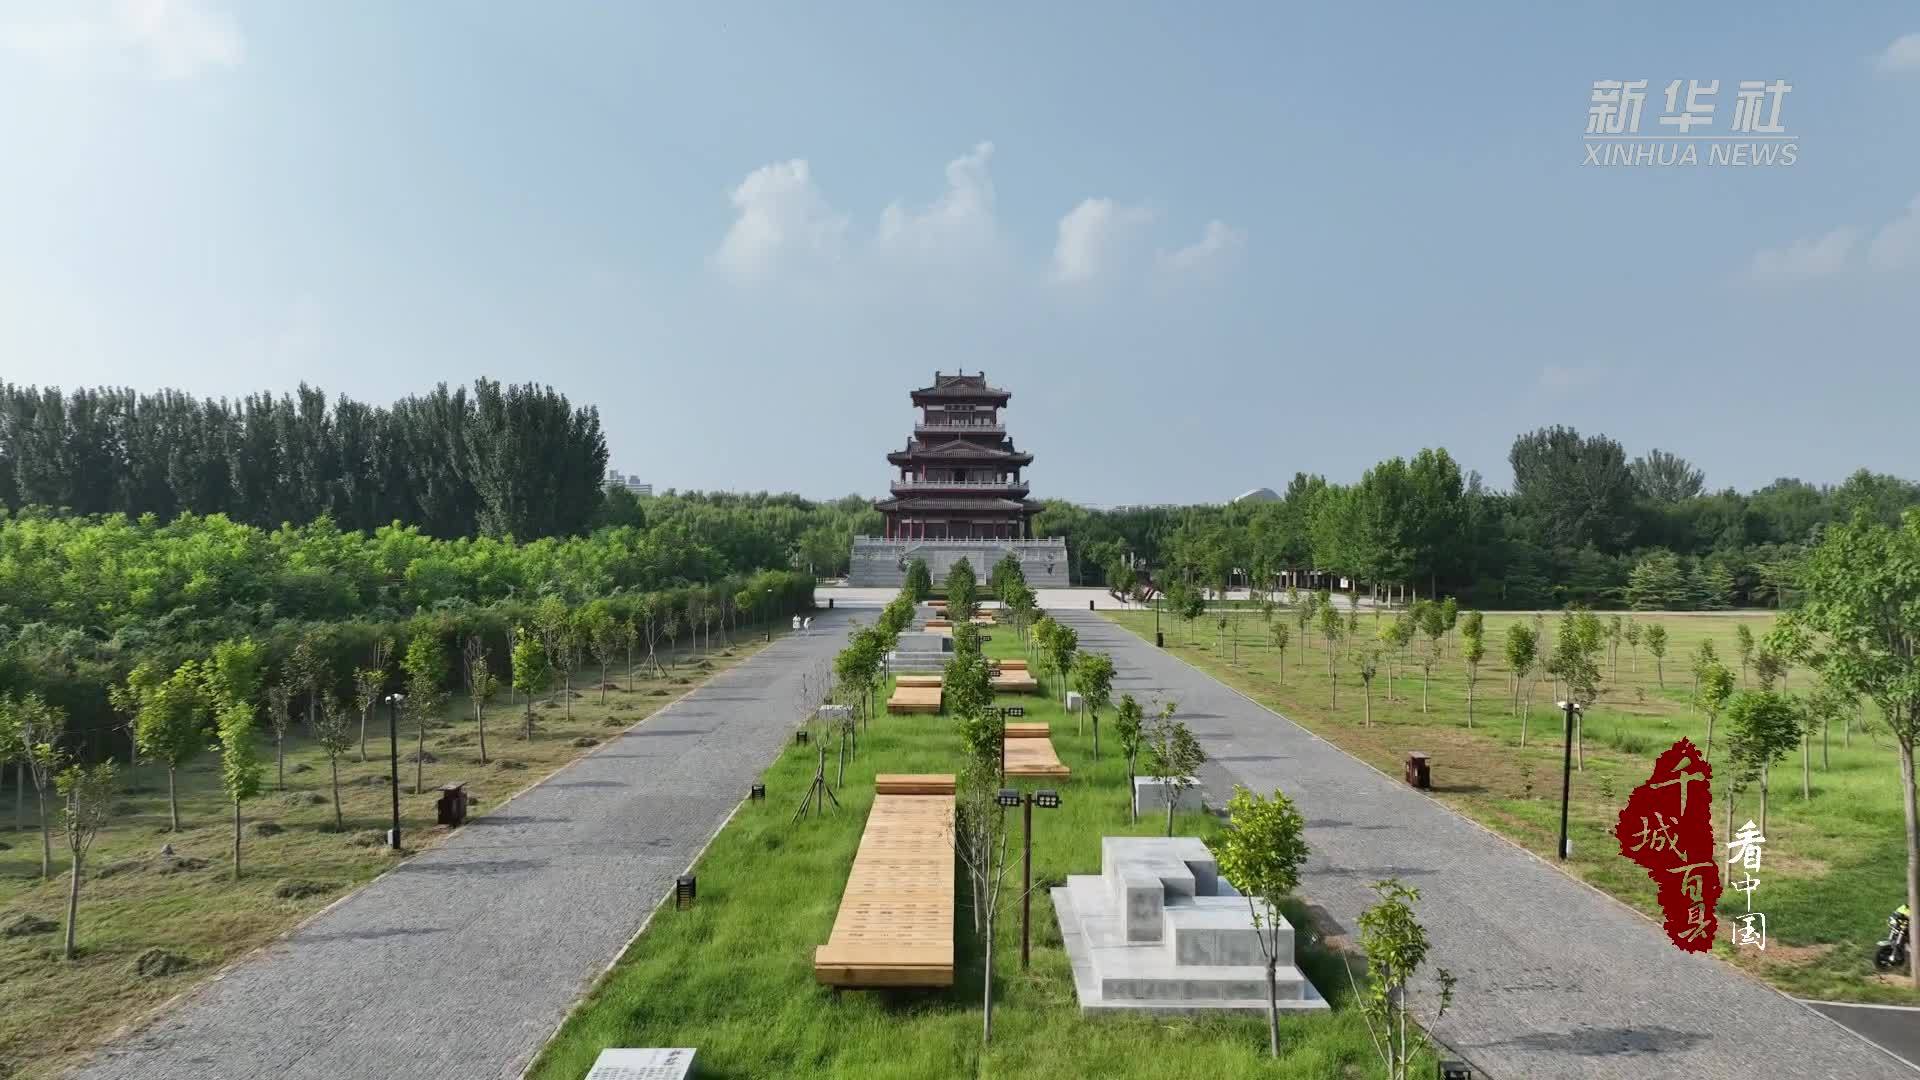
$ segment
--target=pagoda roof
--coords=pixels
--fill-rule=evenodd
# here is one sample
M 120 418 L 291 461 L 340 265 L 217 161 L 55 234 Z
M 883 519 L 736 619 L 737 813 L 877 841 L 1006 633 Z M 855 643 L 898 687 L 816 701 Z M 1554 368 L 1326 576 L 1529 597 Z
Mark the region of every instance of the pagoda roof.
M 875 509 L 885 511 L 946 511 L 959 510 L 970 511 L 1037 512 L 1041 507 L 1029 501 L 1008 499 L 995 497 L 977 498 L 942 496 L 924 496 L 881 500 L 875 503 Z
M 949 375 L 937 372 L 933 385 L 912 391 L 913 402 L 918 403 L 924 399 L 956 401 L 991 401 L 1004 404 L 1011 396 L 1008 391 L 990 386 L 985 379 L 984 372 L 973 374 L 957 373 Z
M 888 455 L 889 461 L 903 461 L 924 458 L 974 460 L 1014 460 L 1032 462 L 1032 454 L 1013 449 L 1010 440 L 1001 439 L 998 444 L 971 442 L 962 438 L 930 444 L 920 440 L 910 440 L 905 450 L 892 452 Z

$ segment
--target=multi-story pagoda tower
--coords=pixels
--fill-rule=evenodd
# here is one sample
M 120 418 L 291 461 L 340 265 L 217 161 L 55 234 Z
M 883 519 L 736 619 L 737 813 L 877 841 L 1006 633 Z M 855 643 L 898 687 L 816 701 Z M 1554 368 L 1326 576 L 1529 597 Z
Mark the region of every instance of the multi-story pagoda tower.
M 922 411 L 905 449 L 888 454 L 888 460 L 898 470 L 891 487 L 892 497 L 875 503 L 885 518 L 885 539 L 946 540 L 1017 540 L 1032 538 L 1031 518 L 1040 508 L 1026 498 L 1029 488 L 1020 471 L 1032 462 L 1032 454 L 1017 451 L 1006 432 L 1001 412 L 1011 398 L 1008 391 L 990 386 L 983 374 L 937 374 L 932 385 L 912 391 L 912 404 Z
M 895 470 L 889 497 L 874 503 L 885 521 L 882 537 L 854 537 L 849 583 L 864 586 L 899 586 L 912 560 L 925 560 L 937 583 L 957 561 L 968 560 L 983 581 L 994 564 L 1010 555 L 1019 560 L 1030 585 L 1056 587 L 1070 584 L 1065 540 L 1036 538 L 1033 519 L 1041 507 L 1028 499 L 1029 487 L 1022 474 L 1034 457 L 1016 448 L 1007 433 L 1002 413 L 1012 395 L 987 383 L 984 373 L 936 374 L 932 385 L 912 391 L 912 404 L 921 412 L 905 448 L 887 455 Z

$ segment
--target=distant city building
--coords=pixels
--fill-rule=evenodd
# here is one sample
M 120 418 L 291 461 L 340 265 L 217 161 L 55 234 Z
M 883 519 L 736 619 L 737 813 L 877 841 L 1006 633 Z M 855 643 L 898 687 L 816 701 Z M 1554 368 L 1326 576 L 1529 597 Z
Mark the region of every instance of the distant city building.
M 1232 503 L 1253 502 L 1271 502 L 1280 501 L 1281 497 L 1271 489 L 1266 487 L 1260 487 L 1246 492 L 1233 499 Z
M 616 488 L 624 488 L 638 496 L 651 496 L 653 492 L 652 485 L 643 481 L 638 474 L 624 475 L 617 471 L 611 470 L 607 473 L 606 486 L 610 490 Z

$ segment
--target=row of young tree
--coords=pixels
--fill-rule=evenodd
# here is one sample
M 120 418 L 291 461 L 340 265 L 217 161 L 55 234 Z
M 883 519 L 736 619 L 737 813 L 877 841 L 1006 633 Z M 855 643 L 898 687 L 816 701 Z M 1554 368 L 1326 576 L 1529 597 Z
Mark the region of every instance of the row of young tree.
M 256 642 L 275 671 L 289 662 L 312 675 L 300 683 L 301 714 L 311 729 L 328 697 L 349 695 L 357 673 L 385 651 L 404 657 L 418 639 L 455 654 L 477 640 L 494 676 L 503 684 L 511 682 L 517 627 L 547 627 L 542 643 L 554 672 L 580 670 L 580 656 L 608 665 L 629 646 L 649 656 L 682 640 L 708 641 L 747 625 L 812 609 L 814 578 L 791 570 L 730 575 L 712 583 L 646 591 L 603 590 L 570 597 L 557 592 L 492 602 L 422 608 L 405 617 L 366 616 L 327 620 L 279 620 L 269 624 L 237 620 L 221 623 L 234 631 L 226 640 Z M 105 639 L 79 631 L 58 632 L 44 625 L 30 625 L 0 636 L 0 693 L 37 693 L 70 718 L 63 728 L 69 752 L 85 760 L 115 755 L 133 746 L 132 707 L 114 693 L 140 670 L 170 672 L 214 654 L 222 642 L 204 642 L 202 635 L 116 634 Z M 437 680 L 441 691 L 462 690 L 474 667 L 466 664 L 444 667 Z M 554 613 L 572 611 L 589 620 L 569 637 Z M 630 641 L 609 652 L 610 634 L 627 634 Z M 565 657 L 555 652 L 562 639 L 570 644 Z
M 170 830 L 181 830 L 178 778 L 181 771 L 209 750 L 219 753 L 221 782 L 233 808 L 232 874 L 242 875 L 243 804 L 267 790 L 267 766 L 258 751 L 263 718 L 273 746 L 273 790 L 284 791 L 286 738 L 302 727 L 328 756 L 335 830 L 344 829 L 338 765 L 358 745 L 359 761 L 368 761 L 368 726 L 381 704 L 404 714 L 415 735 L 413 792 L 425 791 L 426 736 L 443 722 L 451 695 L 464 695 L 476 728 L 479 763 L 488 763 L 486 709 L 502 691 L 524 704 L 522 736 L 536 738 L 536 696 L 557 688 L 570 717 L 576 675 L 598 668 L 592 684 L 605 701 L 610 675 L 623 674 L 629 690 L 641 668 L 661 672 L 660 652 L 686 634 L 696 649 L 712 649 L 716 632 L 724 647 L 741 628 L 812 609 L 812 578 L 773 570 L 735 582 L 735 592 L 702 589 L 655 594 L 620 594 L 574 606 L 550 595 L 506 628 L 504 643 L 496 640 L 499 622 L 443 613 L 416 616 L 398 634 L 378 633 L 350 670 L 342 670 L 342 646 L 358 637 L 335 628 L 309 629 L 281 653 L 258 639 L 233 639 L 176 665 L 146 659 L 106 692 L 114 718 L 127 737 L 128 769 L 144 764 L 165 768 Z M 117 793 L 118 762 L 110 758 L 89 763 L 64 709 L 35 690 L 0 693 L 0 768 L 13 763 L 19 799 L 32 784 L 41 836 L 41 876 L 52 876 L 52 834 L 57 820 L 67 839 L 71 863 L 65 955 L 73 956 L 85 855 L 110 816 Z
M 1557 608 L 1571 601 L 1595 607 L 1629 606 L 1636 598 L 1680 606 L 1779 606 L 1783 589 L 1791 602 L 1791 570 L 1822 527 L 1861 512 L 1892 526 L 1907 507 L 1920 505 L 1920 484 L 1862 470 L 1835 487 L 1782 478 L 1754 492 L 1706 491 L 1704 476 L 1685 461 L 1660 449 L 1630 460 L 1618 442 L 1554 426 L 1517 437 L 1509 456 L 1515 478 L 1512 491 L 1494 491 L 1440 448 L 1381 462 L 1349 486 L 1301 472 L 1276 501 L 1096 511 L 1056 501 L 1035 518 L 1039 534 L 1065 537 L 1074 571 L 1087 584 L 1114 584 L 1143 563 L 1160 589 L 1176 577 L 1210 589 L 1278 582 L 1281 572 L 1310 570 L 1434 596 L 1451 593 L 1483 608 Z M 1634 568 L 1650 558 L 1673 559 L 1687 587 L 1628 593 Z
M 238 399 L 200 399 L 171 389 L 148 394 L 122 388 L 62 389 L 0 383 L 0 506 L 10 509 L 39 505 L 84 514 L 154 515 L 164 520 L 183 512 L 218 514 L 266 529 L 328 516 L 348 529 L 369 530 L 399 520 L 442 539 L 480 534 L 528 539 L 584 533 L 600 508 L 608 452 L 595 407 L 576 407 L 549 386 L 507 386 L 482 378 L 469 389 L 440 386 L 381 408 L 302 384 L 294 394 L 255 393 Z
M 1894 526 L 1864 508 L 1822 529 L 1795 568 L 1799 602 L 1762 635 L 1741 624 L 1734 630 L 1733 660 L 1723 660 L 1712 640 L 1702 640 L 1691 658 L 1691 704 L 1706 721 L 1703 753 L 1714 753 L 1716 723 L 1724 721 L 1726 832 L 1732 834 L 1735 799 L 1757 785 L 1764 831 L 1773 768 L 1799 751 L 1802 798 L 1811 799 L 1816 740 L 1822 769 L 1827 767 L 1831 730 L 1837 723 L 1848 745 L 1856 728 L 1873 727 L 1890 736 L 1895 746 L 1906 838 L 1908 907 L 1920 907 L 1920 789 L 1916 785 L 1916 753 L 1920 751 L 1920 509 L 1909 509 Z M 1479 665 L 1487 654 L 1483 617 L 1449 599 L 1420 601 L 1390 615 L 1375 607 L 1373 634 L 1363 633 L 1358 592 L 1339 602 L 1331 593 L 1287 593 L 1287 619 L 1273 601 L 1251 610 L 1264 619 L 1284 678 L 1287 648 L 1296 640 L 1304 650 L 1318 637 L 1326 659 L 1330 692 L 1338 702 L 1337 661 L 1349 667 L 1367 695 L 1362 723 L 1371 723 L 1372 681 L 1385 663 L 1389 698 L 1396 665 L 1404 665 L 1416 636 L 1426 640 L 1411 658 L 1423 671 L 1422 710 L 1426 710 L 1425 680 L 1449 650 L 1457 627 L 1468 683 L 1466 722 L 1471 727 Z M 1562 613 L 1550 638 L 1542 615 L 1508 625 L 1503 646 L 1510 706 L 1522 716 L 1521 746 L 1526 745 L 1535 683 L 1544 677 L 1553 681 L 1553 699 L 1591 706 L 1618 671 L 1623 648 L 1635 669 L 1643 647 L 1663 688 L 1669 640 L 1663 624 L 1573 607 Z M 1167 606 L 1191 628 L 1208 610 L 1195 591 L 1180 586 L 1168 598 Z M 1573 728 L 1576 767 L 1584 769 L 1583 723 L 1577 713 Z M 1809 681 L 1790 686 L 1796 668 L 1813 673 Z M 1217 616 L 1223 636 L 1235 613 Z M 1909 974 L 1920 989 L 1920 959 Z

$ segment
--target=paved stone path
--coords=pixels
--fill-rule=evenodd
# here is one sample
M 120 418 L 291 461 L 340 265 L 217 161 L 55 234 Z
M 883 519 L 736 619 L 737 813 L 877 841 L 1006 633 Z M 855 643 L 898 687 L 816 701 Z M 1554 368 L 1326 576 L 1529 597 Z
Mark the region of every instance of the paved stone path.
M 1677 951 L 1656 924 L 1335 747 L 1082 606 L 1053 614 L 1077 628 L 1082 648 L 1109 652 L 1116 661 L 1115 693 L 1172 699 L 1213 760 L 1201 781 L 1213 793 L 1224 794 L 1236 780 L 1260 791 L 1284 790 L 1305 814 L 1313 857 L 1302 873 L 1306 892 L 1346 934 L 1374 897 L 1368 883 L 1392 876 L 1422 890 L 1417 909 L 1434 943 L 1433 961 L 1459 977 L 1455 1003 L 1437 1033 L 1486 1076 L 1503 1079 L 1684 1077 L 1694 1080 L 1747 1080 L 1763 1076 L 1913 1080 L 1916 1073 L 1829 1019 L 1715 960 Z
M 75 1074 L 88 1080 L 241 1080 L 367 1080 L 517 1077 L 576 1000 L 627 943 L 789 737 L 801 710 L 800 683 L 845 642 L 846 612 L 822 612 L 811 635 L 782 639 L 455 834 L 446 843 L 397 867 L 343 902 L 195 993 L 142 1032 L 104 1050 Z

